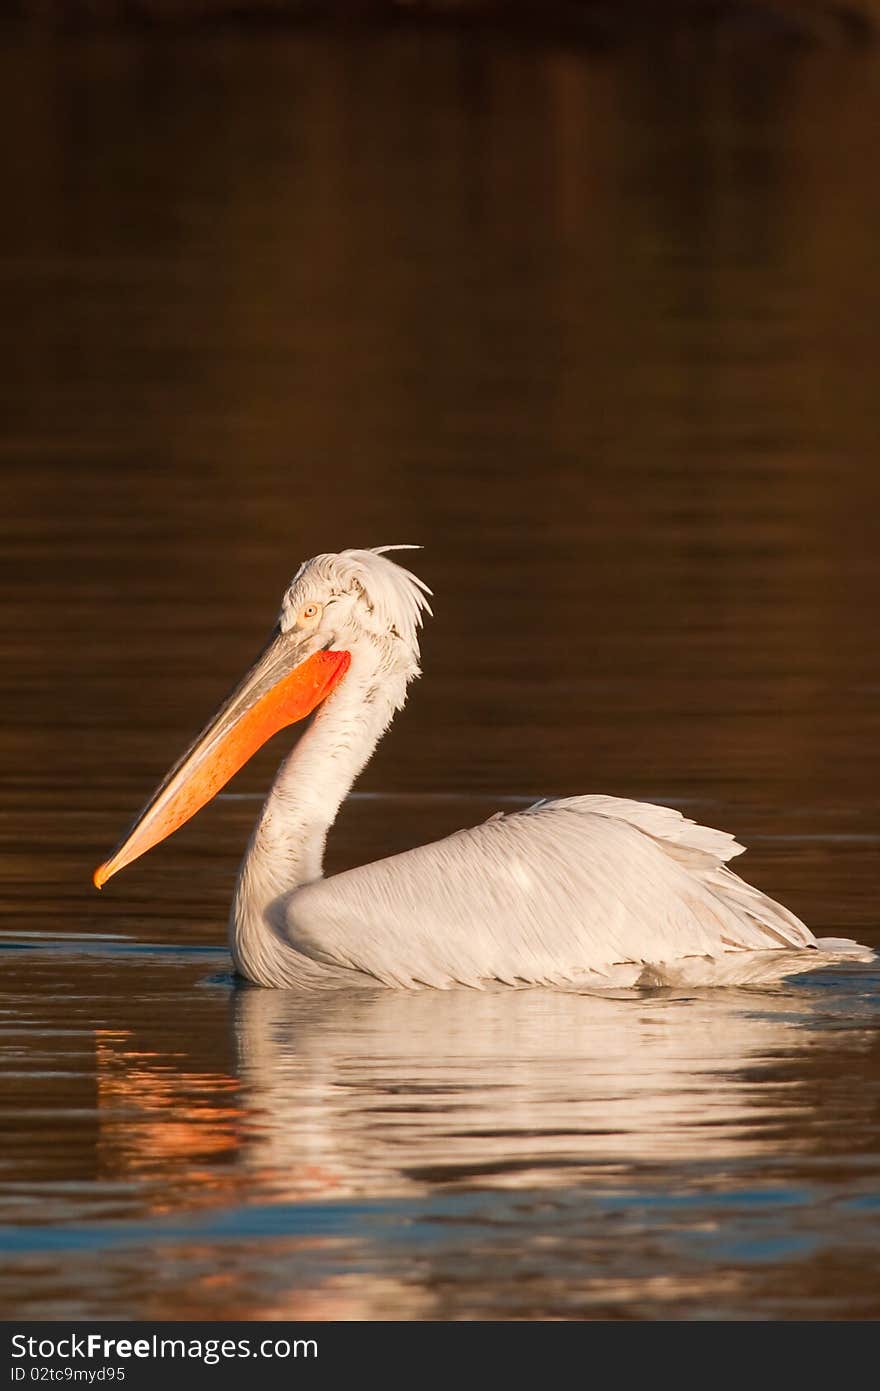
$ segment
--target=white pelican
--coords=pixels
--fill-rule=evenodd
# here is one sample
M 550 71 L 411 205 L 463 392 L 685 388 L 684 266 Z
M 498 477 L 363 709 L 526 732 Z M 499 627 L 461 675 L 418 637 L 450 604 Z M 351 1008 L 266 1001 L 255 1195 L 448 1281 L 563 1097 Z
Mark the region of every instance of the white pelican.
M 568 988 L 762 983 L 847 958 L 871 960 L 874 954 L 848 939 L 817 939 L 795 915 L 734 875 L 725 863 L 744 849 L 729 834 L 699 826 L 670 808 L 602 796 L 567 797 L 506 814 L 428 845 L 324 879 L 322 867 L 326 837 L 341 805 L 419 673 L 418 633 L 431 591 L 416 576 L 385 556 L 403 546 L 319 555 L 301 566 L 283 597 L 278 623 L 256 664 L 160 785 L 117 850 L 93 875 L 97 887 L 190 819 L 272 734 L 316 711 L 315 720 L 280 767 L 249 843 L 238 877 L 230 918 L 231 955 L 240 974 L 265 988 L 316 987 L 356 982 L 407 988 L 536 984 Z

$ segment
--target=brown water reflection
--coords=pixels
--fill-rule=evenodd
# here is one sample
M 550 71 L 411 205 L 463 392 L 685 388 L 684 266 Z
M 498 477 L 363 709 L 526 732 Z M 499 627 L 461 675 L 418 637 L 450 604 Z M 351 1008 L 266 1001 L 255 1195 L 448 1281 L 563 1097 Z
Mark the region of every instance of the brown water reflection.
M 245 988 L 231 993 L 210 958 L 105 948 L 89 959 L 46 948 L 17 956 L 19 1023 L 2 1035 L 35 1040 L 20 1057 L 19 1160 L 0 1169 L 5 1256 L 0 1292 L 23 1312 L 84 1313 L 107 1307 L 120 1315 L 360 1318 L 610 1314 L 619 1306 L 649 1314 L 790 1315 L 806 1306 L 825 1314 L 877 1315 L 876 1284 L 862 1282 L 876 1215 L 878 1111 L 862 1080 L 876 1071 L 878 978 L 858 972 L 783 991 L 603 998 L 542 992 L 363 994 L 341 1001 Z M 72 1001 L 55 991 L 71 972 L 89 976 L 90 994 Z M 809 1288 L 831 1252 L 840 1267 L 833 1291 Z M 64 1051 L 65 1077 L 47 1072 L 39 1049 Z M 78 1143 L 53 1144 L 44 1127 L 48 1118 Z M 56 1026 L 77 1022 L 76 1047 Z
M 1 1292 L 18 1312 L 448 1317 L 541 1314 L 876 1316 L 878 1054 L 875 975 L 843 975 L 762 997 L 598 1001 L 553 995 L 377 997 L 339 1006 L 229 991 L 221 945 L 235 866 L 278 749 L 269 750 L 194 824 L 96 897 L 88 871 L 261 642 L 281 590 L 301 557 L 336 546 L 422 540 L 421 570 L 437 595 L 419 687 L 338 824 L 330 867 L 368 859 L 485 816 L 505 799 L 591 790 L 673 801 L 751 845 L 744 872 L 822 931 L 880 944 L 877 925 L 877 443 L 878 57 L 870 51 L 623 51 L 611 57 L 457 36 L 104 39 L 0 47 L 0 125 L 7 197 L 0 227 L 2 465 L 0 608 L 8 680 L 0 691 L 2 1000 Z

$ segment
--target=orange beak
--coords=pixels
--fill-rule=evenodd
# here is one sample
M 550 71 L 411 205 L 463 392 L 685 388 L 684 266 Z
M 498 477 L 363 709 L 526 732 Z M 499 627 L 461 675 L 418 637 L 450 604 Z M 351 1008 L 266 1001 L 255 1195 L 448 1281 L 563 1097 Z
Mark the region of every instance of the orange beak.
M 317 650 L 306 656 L 304 650 L 315 644 L 314 636 L 277 632 L 247 676 L 162 782 L 111 857 L 96 869 L 92 880 L 99 890 L 111 876 L 170 835 L 199 811 L 271 736 L 283 728 L 308 716 L 331 692 L 346 673 L 351 659 L 347 651 Z

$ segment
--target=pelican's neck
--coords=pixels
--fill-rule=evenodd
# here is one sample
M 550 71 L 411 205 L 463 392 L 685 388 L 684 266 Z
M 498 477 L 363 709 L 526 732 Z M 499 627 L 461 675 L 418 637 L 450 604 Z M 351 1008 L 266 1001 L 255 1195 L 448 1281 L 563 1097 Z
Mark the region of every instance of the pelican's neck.
M 354 782 L 367 763 L 395 711 L 392 701 L 371 691 L 356 677 L 346 679 L 317 714 L 313 723 L 281 765 L 254 830 L 245 860 L 259 863 L 280 893 L 321 877 L 326 836 Z
M 261 979 L 256 957 L 264 961 L 267 954 L 290 953 L 274 927 L 272 910 L 291 890 L 321 877 L 326 838 L 341 805 L 403 700 L 407 681 L 379 683 L 374 674 L 358 672 L 354 666 L 319 711 L 313 723 L 281 765 L 252 834 L 238 876 L 230 919 L 231 950 L 239 970 L 252 979 Z

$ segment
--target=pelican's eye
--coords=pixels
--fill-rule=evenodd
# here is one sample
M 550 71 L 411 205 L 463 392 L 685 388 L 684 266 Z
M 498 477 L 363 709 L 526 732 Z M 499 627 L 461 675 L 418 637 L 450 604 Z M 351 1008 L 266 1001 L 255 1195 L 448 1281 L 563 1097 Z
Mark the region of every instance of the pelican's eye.
M 302 605 L 297 615 L 297 623 L 299 627 L 311 628 L 315 627 L 320 620 L 323 610 L 323 605 L 312 601 Z

